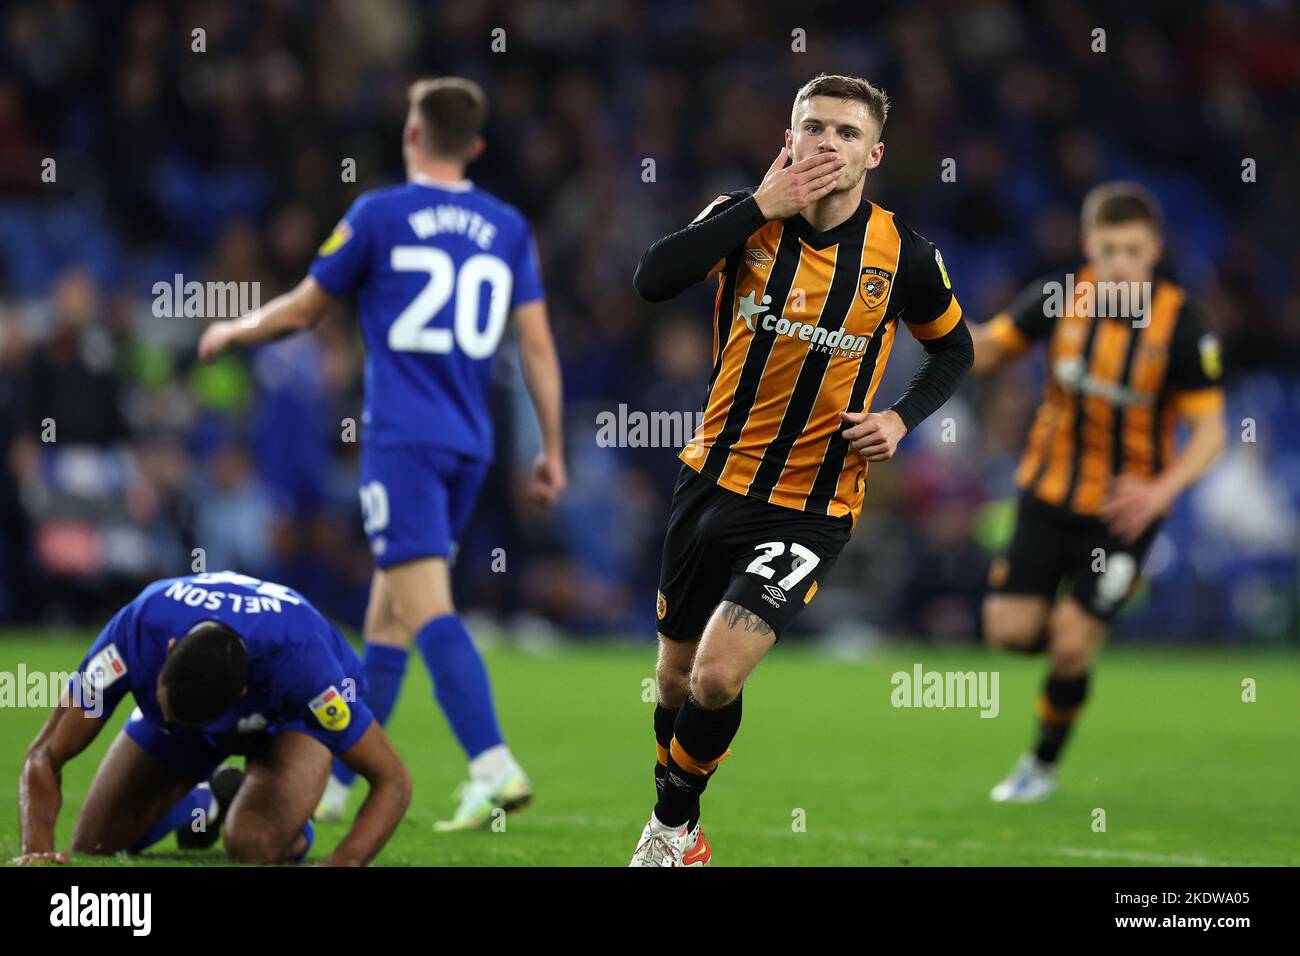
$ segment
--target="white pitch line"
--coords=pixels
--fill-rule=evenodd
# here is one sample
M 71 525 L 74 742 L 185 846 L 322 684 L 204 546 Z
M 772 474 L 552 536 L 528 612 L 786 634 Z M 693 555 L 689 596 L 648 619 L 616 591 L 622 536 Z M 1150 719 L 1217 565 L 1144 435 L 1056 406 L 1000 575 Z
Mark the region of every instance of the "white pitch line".
M 1151 853 L 1131 850 L 1070 847 L 1046 847 L 1027 845 L 1020 848 L 1024 852 L 1106 861 L 1115 860 L 1162 865 L 1181 865 L 1215 867 L 1247 867 L 1280 866 L 1284 864 L 1211 860 L 1201 856 Z M 817 836 L 848 842 L 870 845 L 933 849 L 942 849 L 946 844 L 932 838 L 899 835 L 891 836 L 819 828 L 814 832 Z M 629 829 L 629 821 L 623 818 L 531 814 L 529 819 L 574 826 L 601 829 Z M 955 845 L 957 849 L 973 852 L 1004 852 L 1007 846 L 974 841 L 963 841 Z M 750 831 L 766 838 L 780 838 L 795 835 L 793 831 L 777 828 Z

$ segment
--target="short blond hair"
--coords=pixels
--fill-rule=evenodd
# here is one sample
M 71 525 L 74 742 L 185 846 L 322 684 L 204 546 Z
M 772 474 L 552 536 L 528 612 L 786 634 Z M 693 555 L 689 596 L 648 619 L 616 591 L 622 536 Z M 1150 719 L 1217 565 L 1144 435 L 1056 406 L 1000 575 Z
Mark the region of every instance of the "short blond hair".
M 483 130 L 487 113 L 487 98 L 482 88 L 476 83 L 463 77 L 440 77 L 420 80 L 412 84 L 408 91 L 409 102 L 419 116 L 422 129 L 422 142 L 426 151 L 435 156 L 462 159 Z
M 823 73 L 810 80 L 797 92 L 792 109 L 792 124 L 794 110 L 802 102 L 816 96 L 825 96 L 859 101 L 865 104 L 878 125 L 877 139 L 883 129 L 890 107 L 889 97 L 884 91 L 863 78 L 844 75 L 832 75 Z
M 1149 190 L 1136 182 L 1115 181 L 1098 185 L 1088 192 L 1082 204 L 1081 223 L 1084 231 L 1102 225 L 1111 225 L 1138 221 L 1147 223 L 1157 232 L 1163 232 L 1163 217 L 1160 203 Z

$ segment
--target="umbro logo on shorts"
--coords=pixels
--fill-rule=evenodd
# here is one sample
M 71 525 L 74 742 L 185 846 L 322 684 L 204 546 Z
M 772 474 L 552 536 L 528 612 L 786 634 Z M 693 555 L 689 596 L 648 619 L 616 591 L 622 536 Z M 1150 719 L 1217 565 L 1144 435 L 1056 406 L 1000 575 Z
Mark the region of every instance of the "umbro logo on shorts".
M 782 589 L 774 585 L 764 585 L 765 594 L 764 599 L 775 606 L 778 606 L 786 601 L 786 595 Z

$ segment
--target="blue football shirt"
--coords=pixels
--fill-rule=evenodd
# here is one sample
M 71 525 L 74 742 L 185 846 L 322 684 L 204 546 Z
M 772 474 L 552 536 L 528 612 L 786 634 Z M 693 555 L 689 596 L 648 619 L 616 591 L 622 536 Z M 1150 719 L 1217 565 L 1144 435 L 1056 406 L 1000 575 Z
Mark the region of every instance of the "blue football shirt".
M 366 349 L 363 441 L 374 447 L 416 444 L 437 446 L 480 461 L 492 459 L 492 427 L 487 405 L 492 360 L 513 308 L 543 298 L 534 244 L 526 220 L 518 211 L 468 182 L 444 185 L 414 180 L 399 186 L 370 191 L 359 198 L 321 247 L 309 273 L 328 293 L 355 298 Z
M 242 638 L 249 655 L 247 691 L 228 712 L 199 730 L 210 745 L 235 753 L 239 738 L 265 731 L 297 730 L 316 738 L 337 754 L 351 748 L 367 730 L 374 717 L 363 702 L 366 689 L 360 660 L 341 635 L 304 597 L 288 587 L 227 571 L 160 580 L 148 586 L 111 619 L 88 651 L 70 685 L 75 705 L 106 720 L 129 692 L 144 718 L 161 727 L 167 726 L 157 699 L 157 684 L 171 638 L 181 639 L 194 625 L 210 619 L 224 622 Z

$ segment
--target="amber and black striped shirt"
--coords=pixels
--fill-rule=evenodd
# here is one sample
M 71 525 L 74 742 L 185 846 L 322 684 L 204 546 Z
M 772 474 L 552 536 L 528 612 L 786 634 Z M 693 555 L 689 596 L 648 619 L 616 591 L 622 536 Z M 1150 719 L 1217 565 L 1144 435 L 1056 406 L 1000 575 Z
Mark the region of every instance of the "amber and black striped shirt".
M 1016 355 L 1038 340 L 1048 340 L 1048 365 L 1044 399 L 1037 412 L 1026 449 L 1016 474 L 1016 483 L 1045 502 L 1078 514 L 1095 515 L 1109 492 L 1114 475 L 1131 474 L 1151 478 L 1172 459 L 1176 418 L 1223 410 L 1219 345 L 1205 330 L 1198 311 L 1184 290 L 1166 279 L 1152 282 L 1146 311 L 1106 316 L 1106 295 L 1100 292 L 1092 268 L 1084 267 L 1071 274 L 1048 275 L 1028 286 L 1008 311 L 994 316 L 992 334 L 1004 350 Z
M 817 232 L 800 216 L 766 222 L 746 190 L 718 197 L 695 222 L 726 214 L 735 217 L 742 240 L 708 272 L 718 280 L 713 315 L 713 362 L 701 426 L 679 455 L 685 464 L 732 491 L 791 508 L 855 520 L 861 508 L 867 463 L 843 438 L 840 412 L 870 410 L 901 321 L 923 345 L 959 335 L 970 342 L 941 257 L 933 245 L 896 220 L 892 213 L 866 200 L 846 222 L 826 232 Z M 938 392 L 938 403 L 947 398 L 969 365 L 968 358 Z M 671 294 L 691 278 L 686 274 L 661 280 Z M 899 404 L 898 409 L 909 429 L 914 426 Z

